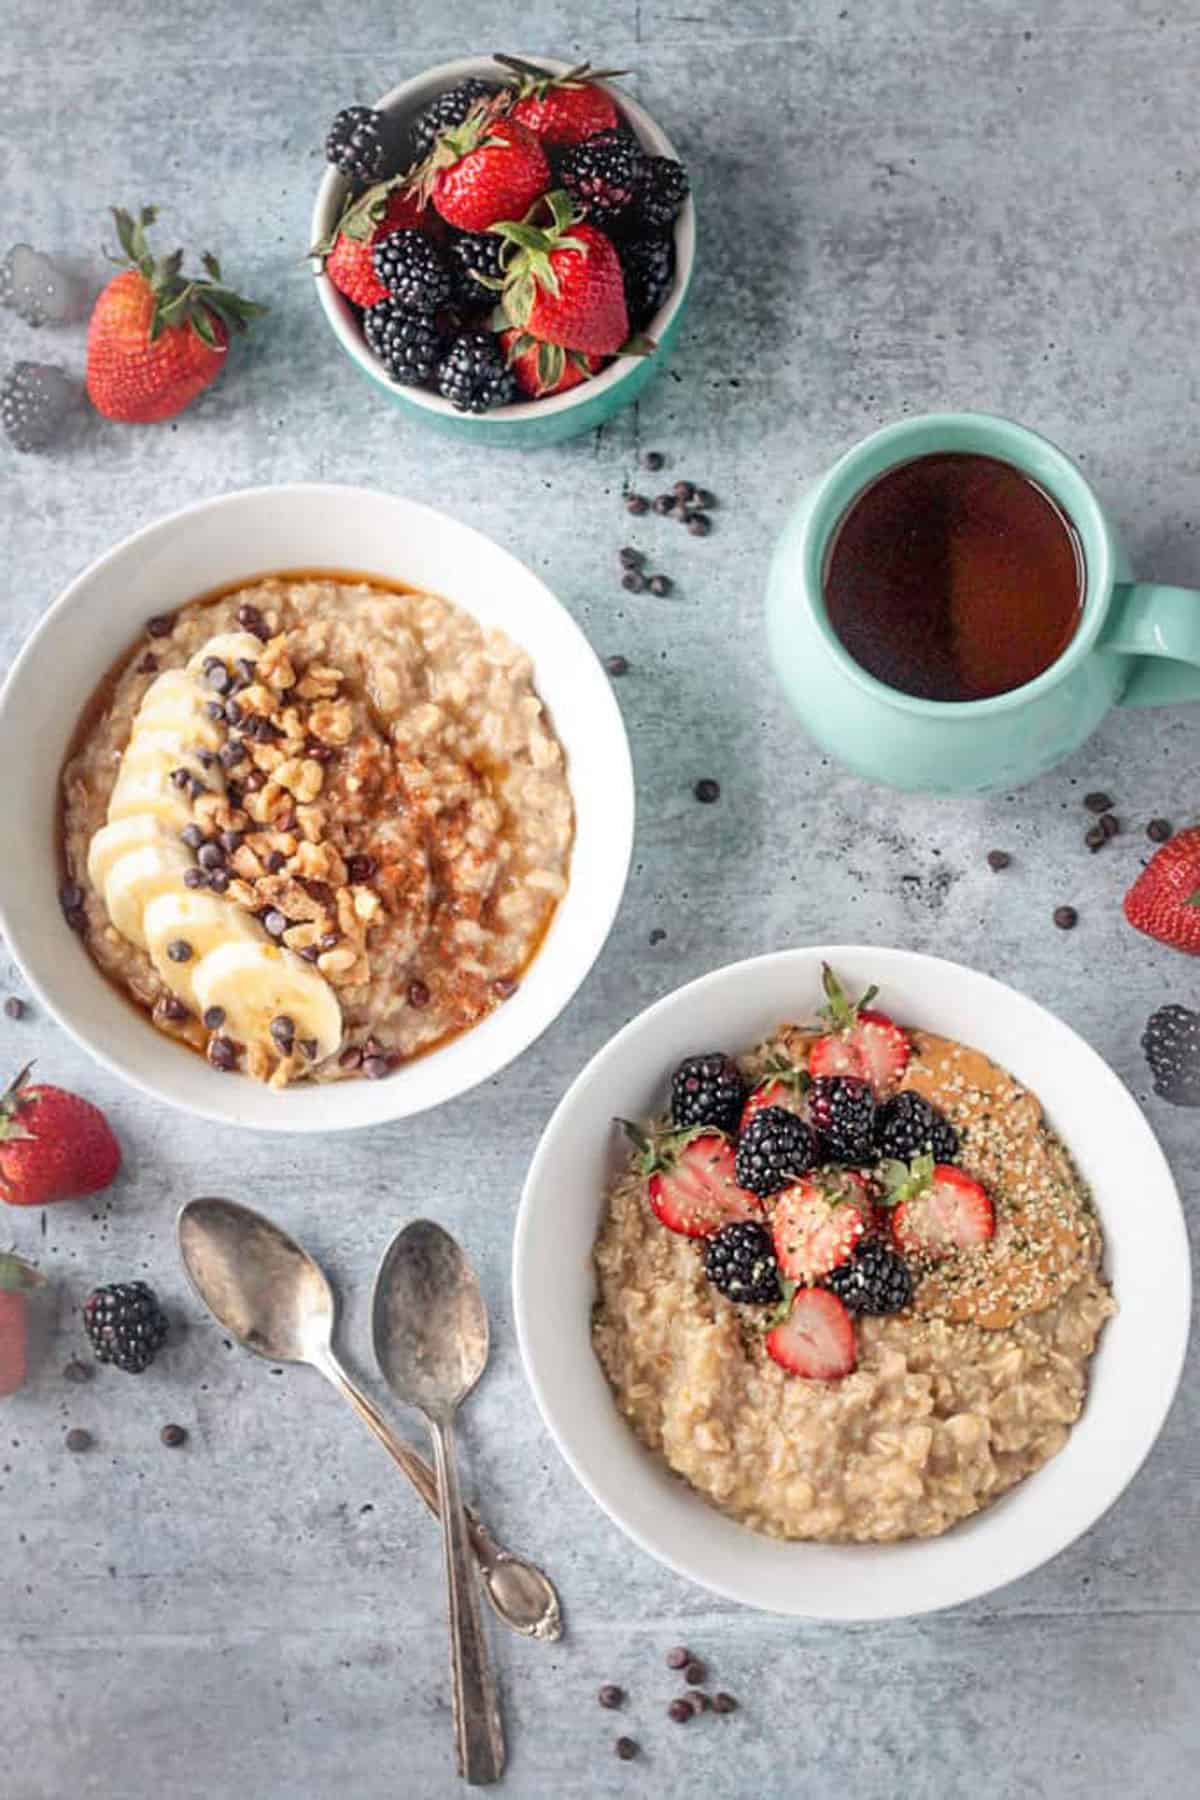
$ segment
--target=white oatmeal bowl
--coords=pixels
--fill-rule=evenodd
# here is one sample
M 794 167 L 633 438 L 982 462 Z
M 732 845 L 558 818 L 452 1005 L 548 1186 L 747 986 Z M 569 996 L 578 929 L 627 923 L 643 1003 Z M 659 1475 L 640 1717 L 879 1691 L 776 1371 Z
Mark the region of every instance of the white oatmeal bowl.
M 0 925 L 35 994 L 89 1052 L 152 1096 L 219 1122 L 277 1131 L 335 1131 L 408 1116 L 466 1092 L 516 1058 L 564 1007 L 600 952 L 621 899 L 632 841 L 634 798 L 628 743 L 607 675 L 568 613 L 524 565 L 470 527 L 404 498 L 347 487 L 302 484 L 232 493 L 168 516 L 121 543 L 72 582 L 25 644 L 0 694 L 0 749 L 9 771 L 8 803 L 0 820 Z
M 1014 1580 L 1057 1554 L 1098 1520 L 1137 1472 L 1165 1421 L 1183 1364 L 1190 1314 L 1190 1267 L 1183 1215 L 1169 1168 L 1139 1108 L 1118 1078 L 1074 1032 L 1029 999 L 985 975 L 918 953 L 858 946 L 786 951 L 720 969 L 668 996 L 630 1022 L 577 1077 L 546 1128 L 528 1175 L 515 1231 L 514 1308 L 523 1363 L 546 1424 L 573 1472 L 625 1534 L 669 1567 L 719 1594 L 764 1610 L 829 1621 L 903 1617 L 960 1603 Z M 749 1312 L 711 1294 L 690 1238 L 663 1229 L 626 1175 L 630 1156 L 613 1119 L 647 1120 L 662 1112 L 671 1070 L 686 1056 L 718 1049 L 740 1054 L 819 1010 L 823 961 L 856 993 L 877 983 L 879 1008 L 911 1030 L 913 1073 L 953 1045 L 971 1046 L 971 1067 L 1015 1078 L 1002 1097 L 1044 1133 L 1039 1146 L 1080 1199 L 1086 1277 L 1060 1300 L 1006 1331 L 980 1329 L 996 1290 L 979 1287 L 977 1322 L 921 1317 L 923 1296 L 954 1293 L 940 1263 L 917 1289 L 915 1307 L 925 1342 L 904 1358 L 908 1310 L 889 1318 L 855 1317 L 860 1366 L 845 1381 L 801 1379 L 761 1356 L 761 1338 L 726 1380 L 713 1361 L 751 1341 L 728 1321 Z M 943 1453 L 970 1425 L 991 1436 L 1000 1477 L 973 1494 L 971 1466 Z M 904 1505 L 889 1518 L 874 1489 L 908 1453 L 907 1437 L 922 1439 Z M 995 1251 L 1010 1269 L 1043 1247 L 1013 1234 L 997 1178 Z M 1040 1443 L 1028 1427 L 1022 1390 L 1045 1425 Z M 837 1429 L 803 1433 L 824 1408 Z M 904 1405 L 917 1394 L 925 1413 L 908 1419 Z M 714 1395 L 737 1396 L 722 1420 Z M 843 1504 L 856 1490 L 857 1515 Z

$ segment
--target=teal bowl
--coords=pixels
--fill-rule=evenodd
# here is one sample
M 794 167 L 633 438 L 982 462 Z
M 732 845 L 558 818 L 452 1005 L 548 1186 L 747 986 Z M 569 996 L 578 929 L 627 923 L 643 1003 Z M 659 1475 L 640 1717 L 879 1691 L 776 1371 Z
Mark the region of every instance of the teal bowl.
M 695 209 L 689 197 L 676 224 L 676 275 L 670 296 L 646 329 L 658 347 L 650 356 L 620 356 L 598 375 L 562 394 L 500 406 L 481 416 L 459 412 L 438 394 L 394 383 L 366 345 L 355 310 L 321 271 L 315 277 L 317 295 L 333 335 L 356 368 L 413 421 L 459 439 L 484 446 L 538 448 L 594 429 L 635 400 L 664 364 L 679 333 L 690 290 L 695 257 Z M 488 57 L 469 57 L 437 65 L 388 93 L 374 105 L 404 124 L 435 97 L 468 76 L 497 79 L 497 65 Z M 610 83 L 603 83 L 640 142 L 651 154 L 678 158 L 670 139 L 636 102 Z M 347 183 L 331 168 L 320 182 L 313 215 L 310 242 L 319 243 L 332 232 L 348 196 Z M 570 66 L 560 60 L 538 56 L 530 59 L 559 72 Z

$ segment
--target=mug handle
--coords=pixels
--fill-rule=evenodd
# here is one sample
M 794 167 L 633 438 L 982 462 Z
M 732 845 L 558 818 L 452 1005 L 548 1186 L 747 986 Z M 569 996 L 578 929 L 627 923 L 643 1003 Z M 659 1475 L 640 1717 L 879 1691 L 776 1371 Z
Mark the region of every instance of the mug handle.
M 1116 583 L 1108 616 L 1097 647 L 1102 651 L 1143 659 L 1134 670 L 1118 703 L 1132 706 L 1157 705 L 1200 699 L 1200 591 L 1152 583 Z

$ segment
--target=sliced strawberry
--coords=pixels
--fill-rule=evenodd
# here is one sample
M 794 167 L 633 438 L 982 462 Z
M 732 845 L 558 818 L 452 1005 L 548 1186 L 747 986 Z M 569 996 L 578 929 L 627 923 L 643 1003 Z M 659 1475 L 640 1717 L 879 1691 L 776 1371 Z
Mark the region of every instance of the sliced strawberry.
M 851 1040 L 861 1059 L 877 1099 L 885 1098 L 894 1092 L 911 1056 L 911 1042 L 904 1030 L 886 1015 L 876 1011 L 859 1012 L 857 1025 L 851 1033 Z
M 809 1072 L 814 1077 L 847 1076 L 862 1080 L 868 1079 L 865 1063 L 857 1047 L 846 1037 L 830 1034 L 818 1039 L 812 1047 L 809 1057 Z
M 867 1009 L 877 990 L 872 987 L 857 1001 L 851 1003 L 831 967 L 823 965 L 823 983 L 828 1002 L 822 1014 L 832 1029 L 812 1046 L 808 1065 L 813 1076 L 851 1076 L 869 1081 L 877 1099 L 885 1098 L 894 1091 L 912 1053 L 907 1034 L 885 1014 Z
M 768 1354 L 786 1371 L 810 1379 L 838 1379 L 852 1372 L 856 1365 L 856 1345 L 852 1318 L 842 1302 L 832 1292 L 822 1288 L 801 1288 L 797 1293 L 787 1318 L 768 1333 L 764 1341 Z
M 778 1069 L 769 1070 L 748 1095 L 741 1114 L 739 1131 L 743 1132 L 758 1113 L 769 1107 L 777 1107 L 803 1116 L 805 1109 L 805 1098 L 809 1085 L 809 1078 L 805 1071 L 788 1065 L 781 1065 Z
M 982 1186 L 962 1170 L 950 1164 L 937 1164 L 920 1190 L 900 1200 L 892 1214 L 892 1232 L 898 1246 L 907 1253 L 937 1258 L 958 1249 L 972 1249 L 994 1237 L 995 1219 L 992 1202 Z
M 653 1143 L 638 1127 L 620 1121 L 642 1156 L 642 1167 L 647 1176 L 647 1196 L 654 1214 L 668 1229 L 692 1237 L 706 1237 L 732 1221 L 761 1218 L 761 1207 L 755 1195 L 738 1186 L 735 1177 L 735 1150 L 732 1141 L 716 1129 L 701 1128 L 666 1136 Z
M 781 1191 L 776 1198 L 772 1218 L 772 1231 L 778 1267 L 786 1278 L 803 1283 L 815 1283 L 850 1258 L 857 1244 L 874 1225 L 874 1208 L 866 1182 L 854 1171 L 839 1171 L 800 1181 Z

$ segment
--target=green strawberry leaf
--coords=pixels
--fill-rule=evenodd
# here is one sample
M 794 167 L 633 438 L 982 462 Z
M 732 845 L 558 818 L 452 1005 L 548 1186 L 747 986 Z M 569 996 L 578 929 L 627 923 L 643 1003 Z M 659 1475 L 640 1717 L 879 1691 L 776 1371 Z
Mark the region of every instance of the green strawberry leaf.
M 1195 907 L 1200 907 L 1200 889 L 1197 889 L 1183 900 L 1183 904 Z
M 780 1275 L 780 1284 L 782 1296 L 775 1306 L 759 1316 L 758 1323 L 762 1331 L 767 1332 L 785 1322 L 790 1313 L 793 1301 L 800 1284 Z
M 879 1164 L 877 1172 L 884 1183 L 885 1192 L 880 1197 L 881 1204 L 894 1205 L 912 1198 L 929 1187 L 932 1180 L 935 1163 L 931 1153 L 917 1157 L 910 1165 L 895 1159 L 885 1159 Z

